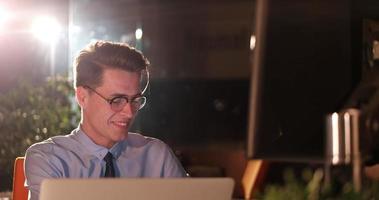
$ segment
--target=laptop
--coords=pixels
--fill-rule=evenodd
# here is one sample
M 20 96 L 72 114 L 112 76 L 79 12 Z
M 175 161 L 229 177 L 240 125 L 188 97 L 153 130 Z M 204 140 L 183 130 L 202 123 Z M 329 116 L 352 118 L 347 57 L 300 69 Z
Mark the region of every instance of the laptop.
M 162 179 L 154 178 L 119 178 L 115 179 L 103 178 L 101 179 L 47 179 L 42 182 L 40 194 L 40 200 L 127 200 L 231 200 L 234 186 L 234 180 L 231 178 L 166 178 Z

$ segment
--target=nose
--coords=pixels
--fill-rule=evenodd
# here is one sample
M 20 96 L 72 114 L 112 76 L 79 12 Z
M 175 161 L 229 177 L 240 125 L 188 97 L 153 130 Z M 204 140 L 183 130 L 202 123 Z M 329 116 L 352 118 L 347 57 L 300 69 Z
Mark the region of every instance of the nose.
M 126 103 L 122 110 L 119 112 L 122 114 L 128 117 L 128 118 L 132 118 L 134 116 L 135 112 L 135 111 L 130 103 Z

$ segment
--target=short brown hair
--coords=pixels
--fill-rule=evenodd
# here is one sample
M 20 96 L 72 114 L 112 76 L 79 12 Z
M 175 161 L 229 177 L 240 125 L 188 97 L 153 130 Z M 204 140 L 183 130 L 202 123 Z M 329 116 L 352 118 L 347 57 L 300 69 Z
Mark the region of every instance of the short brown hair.
M 82 86 L 90 86 L 96 88 L 102 84 L 102 76 L 104 68 L 120 69 L 131 72 L 139 72 L 146 71 L 147 79 L 146 84 L 148 84 L 148 71 L 149 61 L 145 58 L 141 52 L 132 47 L 127 44 L 123 43 L 118 43 L 106 41 L 97 41 L 92 43 L 91 43 L 82 50 L 79 53 L 74 62 L 74 84 L 75 88 Z

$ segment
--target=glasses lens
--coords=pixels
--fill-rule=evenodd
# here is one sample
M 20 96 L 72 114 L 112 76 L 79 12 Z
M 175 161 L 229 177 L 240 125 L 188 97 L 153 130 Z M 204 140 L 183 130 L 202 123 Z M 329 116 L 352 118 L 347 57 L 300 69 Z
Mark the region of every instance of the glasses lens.
M 127 103 L 127 99 L 124 97 L 116 97 L 112 99 L 110 103 L 111 105 L 111 109 L 115 111 L 119 111 L 123 109 L 123 108 L 126 104 Z
M 132 103 L 132 106 L 138 110 L 139 110 L 144 107 L 144 106 L 146 102 L 146 97 L 142 96 L 141 97 L 137 97 L 133 99 L 132 100 L 131 105 Z
M 129 101 L 126 97 L 120 96 L 122 97 L 116 97 L 112 99 L 110 103 L 111 105 L 111 109 L 118 112 L 119 111 L 121 111 L 126 105 Z M 144 107 L 144 106 L 146 102 L 146 97 L 142 97 L 144 96 L 140 97 L 136 97 L 131 100 L 131 105 L 133 110 L 136 111 Z

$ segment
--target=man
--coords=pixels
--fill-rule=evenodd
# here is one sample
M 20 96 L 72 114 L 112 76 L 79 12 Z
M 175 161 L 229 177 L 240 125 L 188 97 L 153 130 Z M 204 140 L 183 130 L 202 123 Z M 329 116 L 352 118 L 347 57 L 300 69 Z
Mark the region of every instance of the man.
M 78 128 L 72 131 L 69 135 L 57 136 L 31 146 L 26 152 L 25 167 L 26 184 L 29 191 L 29 199 L 38 200 L 41 182 L 48 178 L 88 178 L 111 177 L 185 177 L 186 173 L 170 149 L 160 140 L 143 136 L 135 133 L 127 132 L 137 113 L 146 103 L 146 97 L 142 96 L 148 84 L 148 61 L 141 53 L 125 44 L 99 41 L 89 45 L 80 52 L 74 63 L 75 85 L 76 100 L 81 108 L 81 121 Z M 141 84 L 146 77 L 146 85 Z

